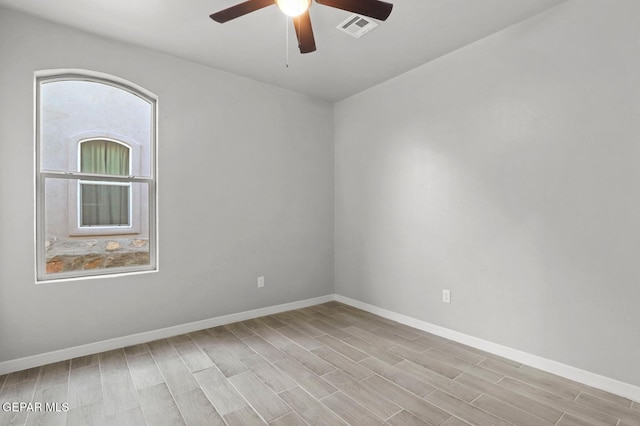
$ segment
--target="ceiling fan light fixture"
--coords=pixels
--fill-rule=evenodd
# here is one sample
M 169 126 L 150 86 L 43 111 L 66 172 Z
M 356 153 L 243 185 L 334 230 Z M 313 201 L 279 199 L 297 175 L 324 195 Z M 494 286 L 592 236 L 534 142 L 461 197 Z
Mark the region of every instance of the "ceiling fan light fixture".
M 291 17 L 296 17 L 301 15 L 306 12 L 309 8 L 311 4 L 311 0 L 276 0 L 276 3 L 282 12 Z
M 219 23 L 224 23 L 264 8 L 277 4 L 278 8 L 286 15 L 293 18 L 293 25 L 295 29 L 300 53 L 308 53 L 316 51 L 316 45 L 309 10 L 313 0 L 244 0 L 244 1 L 228 8 L 209 15 L 211 19 Z M 315 0 L 318 4 L 350 12 L 383 21 L 387 19 L 394 5 L 381 0 Z M 350 23 L 359 28 L 364 26 L 364 30 L 371 29 L 366 26 L 374 23 L 364 18 L 360 18 Z M 356 28 L 356 32 L 361 31 Z

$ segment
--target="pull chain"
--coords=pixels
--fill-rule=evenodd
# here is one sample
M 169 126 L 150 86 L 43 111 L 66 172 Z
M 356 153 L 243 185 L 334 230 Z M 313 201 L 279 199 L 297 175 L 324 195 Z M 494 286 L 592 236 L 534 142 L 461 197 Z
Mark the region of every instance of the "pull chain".
M 285 47 L 286 51 L 285 58 L 285 65 L 287 69 L 289 66 L 289 31 L 288 18 L 289 17 L 285 16 L 285 24 L 286 32 L 285 30 L 286 38 Z

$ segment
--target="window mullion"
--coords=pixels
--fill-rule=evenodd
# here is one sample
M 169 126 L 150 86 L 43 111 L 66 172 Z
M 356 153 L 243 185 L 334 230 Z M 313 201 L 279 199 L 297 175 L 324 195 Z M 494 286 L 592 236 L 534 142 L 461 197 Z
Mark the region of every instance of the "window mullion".
M 78 180 L 101 181 L 126 182 L 130 182 L 149 183 L 153 181 L 153 178 L 147 177 L 131 176 L 109 175 L 74 172 L 43 171 L 39 175 L 44 178 L 52 178 L 61 179 Z

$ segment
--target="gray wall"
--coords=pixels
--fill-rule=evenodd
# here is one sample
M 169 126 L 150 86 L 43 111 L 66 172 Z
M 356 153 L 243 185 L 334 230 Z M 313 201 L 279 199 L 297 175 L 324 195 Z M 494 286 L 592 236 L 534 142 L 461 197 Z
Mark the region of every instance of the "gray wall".
M 100 38 L 0 8 L 0 320 L 0 361 L 189 322 L 333 293 L 333 116 L 331 104 L 146 50 Z M 159 98 L 159 273 L 40 285 L 34 285 L 33 110 L 34 70 L 81 67 L 122 77 L 155 93 Z M 266 287 L 257 290 L 258 275 L 265 275 Z
M 473 44 L 337 104 L 335 111 L 335 241 L 336 293 L 455 330 L 640 386 L 640 336 L 640 260 L 640 2 L 633 0 L 575 0 Z M 442 288 L 452 291 L 452 304 L 441 303 Z

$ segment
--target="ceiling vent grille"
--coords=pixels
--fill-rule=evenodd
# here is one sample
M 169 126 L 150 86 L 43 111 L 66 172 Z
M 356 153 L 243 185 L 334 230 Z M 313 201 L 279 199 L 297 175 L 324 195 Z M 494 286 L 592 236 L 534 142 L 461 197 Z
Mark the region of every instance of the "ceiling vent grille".
M 356 38 L 359 38 L 373 29 L 379 25 L 370 19 L 356 14 L 354 14 L 337 26 L 337 30 L 338 29 Z

